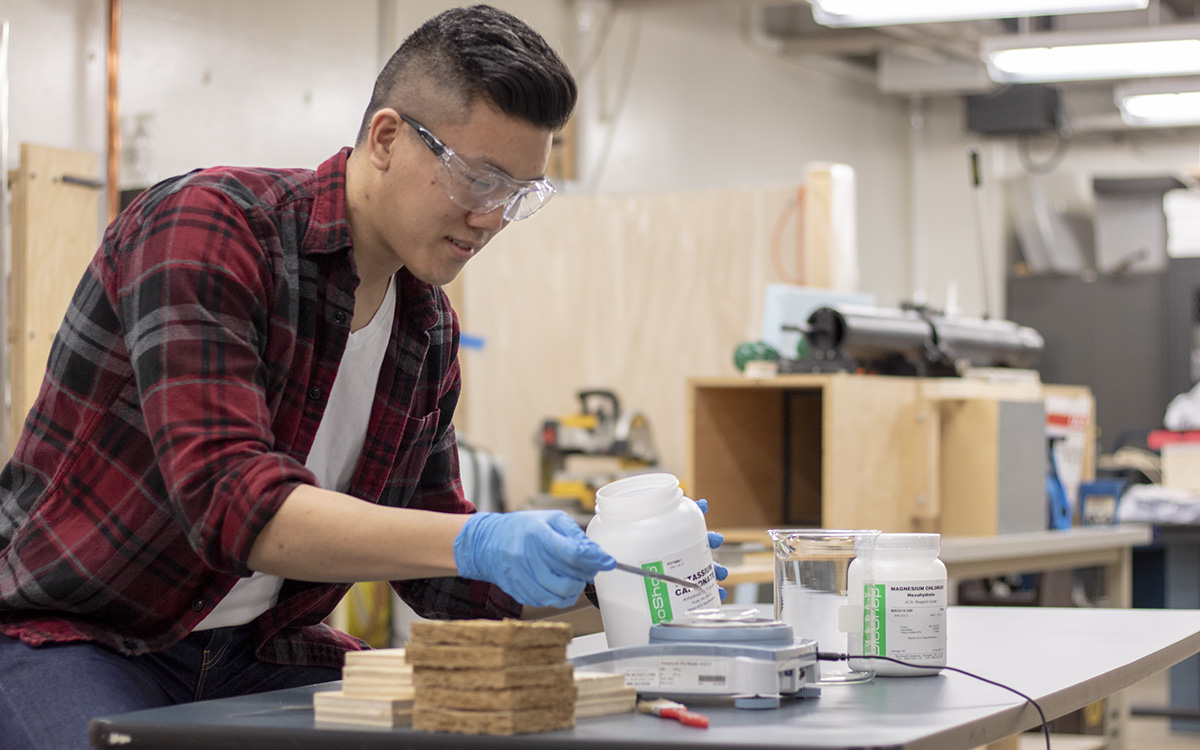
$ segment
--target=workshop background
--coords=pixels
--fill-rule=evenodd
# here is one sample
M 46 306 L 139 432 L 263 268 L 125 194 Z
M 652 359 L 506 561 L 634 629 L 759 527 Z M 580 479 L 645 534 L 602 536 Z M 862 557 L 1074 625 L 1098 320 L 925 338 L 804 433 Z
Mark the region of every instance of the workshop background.
M 542 32 L 562 53 L 581 81 L 581 105 L 555 156 L 561 193 L 535 220 L 509 226 L 450 288 L 464 323 L 466 391 L 456 423 L 462 437 L 503 466 L 508 507 L 521 507 L 539 492 L 539 441 L 544 419 L 577 411 L 579 390 L 609 389 L 650 424 L 661 469 L 685 475 L 687 377 L 737 374 L 732 354 L 739 343 L 760 338 L 767 284 L 804 282 L 802 188 L 815 167 L 847 164 L 853 171 L 852 233 L 839 252 L 852 258 L 852 275 L 839 282 L 889 308 L 913 299 L 966 315 L 1021 319 L 1008 305 L 1016 272 L 1043 271 L 1049 287 L 1027 292 L 1030 311 L 1060 298 L 1061 282 L 1150 285 L 1127 309 L 1101 303 L 1113 330 L 1097 330 L 1096 312 L 1083 305 L 1050 305 L 1050 319 L 1069 334 L 1102 342 L 1093 355 L 1123 378 L 1113 399 L 1104 384 L 1063 376 L 1096 392 L 1102 442 L 1124 428 L 1157 426 L 1169 397 L 1154 333 L 1137 327 L 1167 318 L 1158 290 L 1167 260 L 1156 248 L 1129 264 L 1098 268 L 1093 258 L 1029 258 L 1033 246 L 1065 237 L 1094 256 L 1097 178 L 1186 178 L 1200 161 L 1200 133 L 1194 128 L 1131 128 L 1120 121 L 1109 82 L 1054 85 L 1061 129 L 1042 122 L 1015 134 L 988 116 L 971 124 L 969 98 L 1004 93 L 966 52 L 982 34 L 1014 31 L 997 21 L 854 30 L 818 28 L 805 2 L 760 3 L 743 0 L 496 0 Z M 137 189 L 161 177 L 208 165 L 314 166 L 353 139 L 377 69 L 402 38 L 423 20 L 454 3 L 431 0 L 205 0 L 124 0 L 120 2 L 119 89 L 122 188 Z M 108 1 L 100 0 L 6 0 L 0 14 L 8 23 L 9 166 L 15 170 L 23 142 L 105 154 Z M 1197 3 L 1174 0 L 1139 11 L 1059 17 L 1056 28 L 1119 28 L 1195 21 Z M 1022 245 L 1013 216 L 1023 207 L 1043 217 Z M 1105 425 L 1106 414 L 1132 400 L 1138 407 L 1123 424 Z M 1195 190 L 1167 193 L 1170 204 L 1195 212 Z M 1200 248 L 1181 219 L 1171 241 Z M 1049 356 L 1066 344 L 1043 328 Z M 108 214 L 103 199 L 97 211 L 96 238 Z M 979 156 L 980 180 L 975 183 L 969 156 Z
M 577 115 L 558 139 L 550 170 L 561 193 L 532 221 L 511 224 L 448 287 L 463 324 L 464 395 L 457 417 L 466 493 L 485 510 L 512 510 L 577 495 L 584 515 L 591 486 L 570 487 L 571 468 L 600 475 L 655 467 L 687 478 L 697 442 L 690 430 L 689 378 L 740 377 L 734 351 L 771 333 L 781 322 L 778 292 L 814 289 L 890 309 L 915 301 L 950 315 L 1013 321 L 1037 329 L 1046 343 L 1038 368 L 1043 382 L 1082 387 L 1095 397 L 1096 453 L 1112 453 L 1130 435 L 1161 427 L 1168 403 L 1200 378 L 1200 126 L 1143 127 L 1127 124 L 1114 103 L 1121 81 L 1056 82 L 1030 88 L 992 83 L 978 54 L 981 39 L 1050 31 L 1104 34 L 1197 27 L 1200 0 L 1150 0 L 1145 9 L 1123 12 L 838 29 L 820 26 L 803 0 L 491 0 L 528 21 L 560 51 L 581 84 Z M 378 70 L 402 39 L 426 19 L 457 2 L 430 0 L 1 0 L 0 11 L 0 173 L 8 171 L 26 208 L 31 200 L 18 184 L 49 162 L 87 181 L 35 216 L 55 244 L 68 238 L 82 253 L 12 258 L 8 286 L 0 284 L 0 329 L 10 331 L 3 363 L 11 393 L 0 420 L 0 453 L 5 454 L 44 368 L 45 352 L 69 295 L 111 214 L 106 165 L 114 117 L 120 134 L 115 188 L 134 193 L 160 179 L 208 165 L 314 167 L 353 140 Z M 833 389 L 799 409 L 813 434 L 840 424 L 845 474 L 878 484 L 876 473 L 858 470 L 877 414 Z M 380 646 L 404 643 L 411 617 L 384 585 L 355 585 L 337 624 Z M 712 496 L 710 520 L 724 516 L 746 497 Z M 779 431 L 772 409 L 758 408 L 762 431 Z M 0 220 L 0 259 L 9 233 L 31 230 Z M 714 385 L 708 401 L 722 406 L 729 395 Z M 1150 703 L 1166 702 L 1161 680 Z M 895 463 L 920 464 L 898 450 Z M 963 471 L 982 483 L 996 476 Z

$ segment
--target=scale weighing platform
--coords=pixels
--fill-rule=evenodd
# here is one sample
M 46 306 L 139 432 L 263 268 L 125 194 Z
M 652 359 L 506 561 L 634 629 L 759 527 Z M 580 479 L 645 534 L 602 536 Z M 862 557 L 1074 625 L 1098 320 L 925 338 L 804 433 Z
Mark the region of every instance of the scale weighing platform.
M 781 697 L 817 697 L 820 689 L 812 685 L 818 678 L 817 643 L 812 640 L 795 640 L 790 624 L 760 617 L 757 609 L 734 611 L 738 608 L 696 609 L 678 619 L 650 626 L 649 644 L 616 648 L 572 658 L 577 671 L 623 673 L 627 684 L 642 694 L 670 698 L 732 698 L 736 708 L 767 709 L 780 707 Z

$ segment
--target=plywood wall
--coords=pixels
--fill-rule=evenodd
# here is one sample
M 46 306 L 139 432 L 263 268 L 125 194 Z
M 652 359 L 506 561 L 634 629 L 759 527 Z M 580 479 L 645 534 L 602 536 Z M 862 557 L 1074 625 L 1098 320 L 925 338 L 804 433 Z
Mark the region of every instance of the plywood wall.
M 484 348 L 464 351 L 465 402 L 456 427 L 466 440 L 493 451 L 506 461 L 510 503 L 520 504 L 537 491 L 538 470 L 535 437 L 543 419 L 578 411 L 577 392 L 591 387 L 615 390 L 624 409 L 640 411 L 648 417 L 664 470 L 684 476 L 686 379 L 693 376 L 737 375 L 732 356 L 737 343 L 758 337 L 765 284 L 788 280 L 795 268 L 795 187 L 757 190 L 610 196 L 559 195 L 533 219 L 508 226 L 465 270 L 458 302 L 465 333 L 484 338 Z
M 99 189 L 78 183 L 97 179 L 95 154 L 24 143 L 20 149 L 20 168 L 13 181 L 13 245 L 9 300 L 10 376 L 11 401 L 6 450 L 11 453 L 29 410 L 42 384 L 51 345 L 76 287 L 96 249 Z

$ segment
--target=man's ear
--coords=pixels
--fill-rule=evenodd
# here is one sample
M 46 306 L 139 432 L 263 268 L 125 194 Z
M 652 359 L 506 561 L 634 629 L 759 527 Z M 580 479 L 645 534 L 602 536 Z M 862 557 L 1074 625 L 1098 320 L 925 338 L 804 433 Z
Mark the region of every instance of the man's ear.
M 395 109 L 388 108 L 381 108 L 372 116 L 367 145 L 372 165 L 382 171 L 386 171 L 390 166 L 398 140 L 404 125 Z

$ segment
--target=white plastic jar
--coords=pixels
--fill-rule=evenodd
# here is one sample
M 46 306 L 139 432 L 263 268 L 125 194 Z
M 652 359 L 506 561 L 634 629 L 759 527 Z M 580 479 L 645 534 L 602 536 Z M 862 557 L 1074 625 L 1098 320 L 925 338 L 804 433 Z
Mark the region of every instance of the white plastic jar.
M 934 533 L 883 533 L 878 536 L 872 549 L 852 562 L 847 574 L 849 590 L 863 593 L 863 624 L 860 636 L 851 635 L 849 651 L 869 655 L 881 655 L 917 664 L 924 668 L 903 666 L 883 659 L 871 659 L 877 676 L 921 676 L 937 674 L 946 663 L 946 642 L 947 572 L 939 557 L 941 535 Z M 850 659 L 852 667 L 865 661 Z
M 608 648 L 648 644 L 650 625 L 672 619 L 694 609 L 721 606 L 704 516 L 698 505 L 684 495 L 675 476 L 663 472 L 633 476 L 614 481 L 600 488 L 596 494 L 595 515 L 587 527 L 587 535 L 618 561 L 694 582 L 703 588 L 696 590 L 618 570 L 602 572 L 595 577 L 595 587 Z

